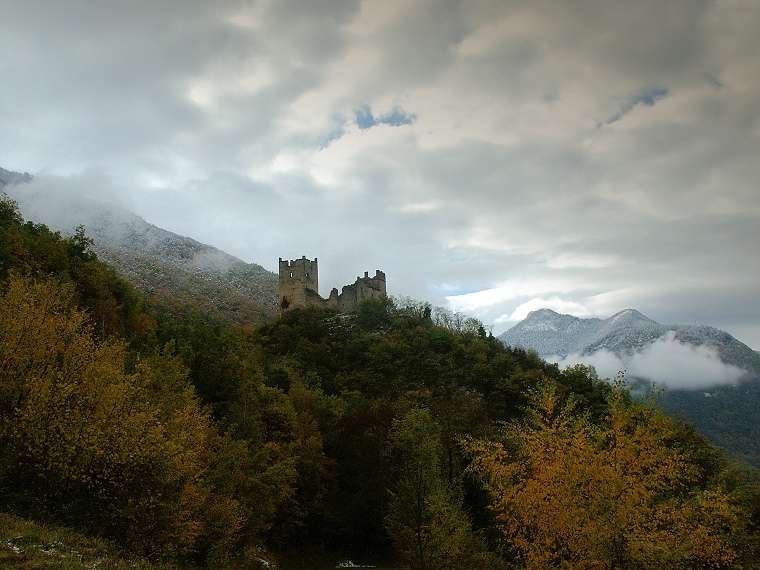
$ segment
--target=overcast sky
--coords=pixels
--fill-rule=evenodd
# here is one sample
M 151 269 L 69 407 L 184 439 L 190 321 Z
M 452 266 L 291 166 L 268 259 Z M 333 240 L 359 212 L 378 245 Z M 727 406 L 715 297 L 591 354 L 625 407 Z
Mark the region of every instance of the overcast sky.
M 498 334 L 541 306 L 578 316 L 606 316 L 631 307 L 662 323 L 712 324 L 760 350 L 760 3 L 756 0 L 275 0 L 253 1 L 0 0 L 0 166 L 73 186 L 119 202 L 152 223 L 277 271 L 277 258 L 319 257 L 322 296 L 368 271 L 385 270 L 389 293 L 449 306 L 481 319 Z

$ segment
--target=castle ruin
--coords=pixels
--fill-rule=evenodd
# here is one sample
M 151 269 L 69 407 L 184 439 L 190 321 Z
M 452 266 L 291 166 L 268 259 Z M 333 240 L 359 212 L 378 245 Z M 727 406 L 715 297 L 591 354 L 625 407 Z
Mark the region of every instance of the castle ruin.
M 354 311 L 362 300 L 371 297 L 382 297 L 386 295 L 386 278 L 384 272 L 376 270 L 375 277 L 370 277 L 366 271 L 363 277 L 358 277 L 354 284 L 344 286 L 339 294 L 337 288 L 333 288 L 327 300 L 320 296 L 318 291 L 318 263 L 316 258 L 312 261 L 303 256 L 300 260 L 287 260 L 279 259 L 279 299 L 281 312 L 297 308 L 312 306 L 336 309 L 341 312 L 349 312 Z

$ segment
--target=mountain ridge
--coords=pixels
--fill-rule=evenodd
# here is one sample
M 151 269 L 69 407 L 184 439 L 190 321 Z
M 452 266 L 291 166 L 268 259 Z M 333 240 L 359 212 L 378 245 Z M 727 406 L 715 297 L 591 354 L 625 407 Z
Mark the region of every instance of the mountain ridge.
M 0 169 L 0 189 L 13 190 L 12 196 L 24 218 L 33 220 L 65 235 L 73 235 L 79 225 L 84 226 L 86 236 L 93 240 L 91 248 L 102 260 L 109 264 L 138 291 L 172 304 L 196 304 L 211 316 L 222 316 L 242 325 L 259 323 L 267 320 L 278 313 L 278 276 L 257 264 L 245 262 L 217 248 L 155 226 L 125 208 L 74 194 L 56 192 L 39 185 L 24 184 L 34 180 L 33 176 Z
M 604 349 L 622 358 L 638 353 L 670 333 L 676 341 L 696 347 L 707 346 L 715 349 L 724 363 L 741 367 L 760 376 L 760 359 L 758 353 L 725 331 L 708 325 L 666 325 L 658 323 L 634 309 L 625 309 L 605 319 L 595 318 L 582 318 L 567 314 L 561 314 L 549 309 L 540 309 L 529 313 L 526 318 L 502 334 L 498 338 L 507 345 L 535 350 L 542 358 L 565 357 L 575 354 L 581 357 L 591 355 Z

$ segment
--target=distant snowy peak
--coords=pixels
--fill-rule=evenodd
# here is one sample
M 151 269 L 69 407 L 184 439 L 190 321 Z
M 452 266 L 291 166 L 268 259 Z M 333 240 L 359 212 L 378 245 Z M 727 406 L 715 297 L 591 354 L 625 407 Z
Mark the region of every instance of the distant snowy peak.
M 607 324 L 611 325 L 619 323 L 636 326 L 643 324 L 648 325 L 659 325 L 656 322 L 634 309 L 626 309 L 615 314 L 606 321 Z
M 598 329 L 602 322 L 600 319 L 582 319 L 571 315 L 561 314 L 549 309 L 540 309 L 529 313 L 526 319 L 522 321 L 501 335 L 500 339 L 507 344 L 537 350 L 540 355 L 564 355 L 573 352 L 574 347 L 580 343 L 589 333 Z
M 525 331 L 552 331 L 556 332 L 570 328 L 580 320 L 576 317 L 569 315 L 561 315 L 550 309 L 541 309 L 536 311 L 531 312 L 526 320 L 522 324 Z
M 549 309 L 541 309 L 529 313 L 528 317 L 498 337 L 507 345 L 536 350 L 541 357 L 565 357 L 572 354 L 583 356 L 606 350 L 620 357 L 629 356 L 638 353 L 667 335 L 671 335 L 673 340 L 696 347 L 705 346 L 714 348 L 724 362 L 760 371 L 760 360 L 758 354 L 726 332 L 708 325 L 662 325 L 633 309 L 625 309 L 606 319 L 592 318 L 581 318 L 570 315 L 557 313 Z
M 641 346 L 657 339 L 671 329 L 648 318 L 635 309 L 625 309 L 606 319 L 592 318 L 581 318 L 566 314 L 561 314 L 549 309 L 541 309 L 530 313 L 528 317 L 501 335 L 502 341 L 510 345 L 535 349 L 543 356 L 565 356 L 571 353 L 591 353 L 604 348 L 616 353 L 636 351 Z
M 602 349 L 606 349 L 619 355 L 624 354 L 631 354 L 640 350 L 645 346 L 656 340 L 667 332 L 668 328 L 646 317 L 638 311 L 631 309 L 626 309 L 601 322 L 598 329 L 589 331 L 588 335 L 582 339 L 582 345 L 576 347 L 576 351 L 582 354 L 592 353 Z

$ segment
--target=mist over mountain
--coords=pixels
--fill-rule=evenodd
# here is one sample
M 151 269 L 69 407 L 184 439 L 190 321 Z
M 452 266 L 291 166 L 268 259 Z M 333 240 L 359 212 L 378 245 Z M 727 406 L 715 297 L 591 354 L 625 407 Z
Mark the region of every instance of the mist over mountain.
M 576 317 L 544 308 L 532 312 L 522 321 L 501 335 L 500 340 L 511 346 L 536 350 L 541 357 L 557 364 L 561 369 L 578 364 L 593 365 L 600 377 L 613 378 L 622 371 L 633 390 L 648 390 L 653 383 L 664 390 L 660 396 L 660 404 L 670 413 L 674 413 L 691 422 L 711 441 L 756 466 L 760 464 L 760 355 L 725 331 L 706 325 L 663 325 L 632 309 L 626 309 L 606 319 Z
M 33 177 L 27 172 L 21 173 L 10 171 L 0 167 L 0 190 L 4 189 L 7 185 L 11 184 L 15 184 L 32 181 Z
M 626 309 L 606 319 L 576 317 L 571 315 L 562 315 L 550 309 L 540 309 L 529 314 L 527 318 L 498 337 L 501 341 L 511 346 L 533 349 L 542 357 L 563 367 L 581 363 L 593 365 L 602 377 L 613 377 L 620 371 L 626 371 L 627 377 L 679 389 L 702 389 L 723 385 L 730 385 L 751 377 L 760 377 L 760 355 L 725 331 L 706 325 L 663 325 L 632 309 Z
M 108 202 L 98 200 L 74 188 L 46 183 L 28 175 L 2 170 L 0 176 L 5 192 L 18 203 L 19 209 L 25 219 L 44 224 L 64 235 L 73 235 L 79 225 L 85 226 L 86 235 L 94 240 L 92 250 L 139 291 L 184 303 L 194 303 L 210 314 L 223 315 L 240 324 L 247 324 L 266 320 L 277 313 L 277 275 L 256 264 L 249 264 L 216 248 L 154 226 L 126 209 Z
M 633 309 L 626 309 L 606 319 L 584 318 L 560 314 L 548 308 L 530 312 L 528 317 L 498 337 L 508 345 L 536 350 L 541 357 L 564 366 L 583 363 L 595 366 L 601 376 L 612 377 L 624 369 L 628 377 L 656 382 L 658 385 L 681 389 L 702 389 L 720 385 L 734 384 L 746 377 L 760 377 L 760 355 L 723 330 L 705 325 L 662 325 Z

